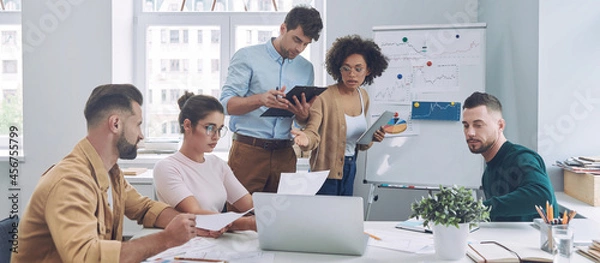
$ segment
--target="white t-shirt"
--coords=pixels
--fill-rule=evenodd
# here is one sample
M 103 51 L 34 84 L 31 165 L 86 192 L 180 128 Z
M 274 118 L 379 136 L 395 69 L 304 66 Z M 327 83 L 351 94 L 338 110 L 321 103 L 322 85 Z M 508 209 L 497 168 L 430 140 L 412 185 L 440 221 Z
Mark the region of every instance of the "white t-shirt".
M 244 186 L 239 182 L 226 162 L 214 155 L 205 155 L 205 162 L 201 164 L 190 159 L 178 151 L 174 154 L 156 163 L 153 173 L 157 196 L 159 200 L 168 204 L 174 207 L 184 199 L 190 196 L 194 196 L 202 209 L 208 210 L 216 212 L 221 212 L 226 201 L 233 204 L 248 193 Z
M 354 156 L 356 152 L 356 143 L 358 139 L 367 129 L 367 123 L 364 111 L 364 104 L 362 94 L 358 89 L 361 106 L 361 113 L 356 116 L 350 116 L 345 113 L 346 131 L 346 141 L 345 156 Z

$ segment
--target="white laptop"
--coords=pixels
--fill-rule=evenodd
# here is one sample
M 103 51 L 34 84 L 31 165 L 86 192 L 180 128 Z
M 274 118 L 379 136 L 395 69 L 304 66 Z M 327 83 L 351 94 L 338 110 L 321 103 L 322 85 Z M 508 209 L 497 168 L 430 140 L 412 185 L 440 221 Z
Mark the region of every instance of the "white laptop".
M 331 254 L 364 255 L 368 240 L 368 235 L 364 233 L 363 208 L 363 202 L 362 197 L 323 196 L 289 195 L 255 192 L 253 196 L 260 249 L 268 250 L 325 253 Z

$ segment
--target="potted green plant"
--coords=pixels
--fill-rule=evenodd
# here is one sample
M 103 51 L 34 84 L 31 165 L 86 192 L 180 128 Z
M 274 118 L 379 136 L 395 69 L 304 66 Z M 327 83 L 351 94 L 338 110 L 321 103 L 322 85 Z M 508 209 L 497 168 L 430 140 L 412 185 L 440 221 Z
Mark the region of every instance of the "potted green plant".
M 440 186 L 440 190 L 436 194 L 427 196 L 415 202 L 411 205 L 412 213 L 411 217 L 417 217 L 424 221 L 422 225 L 431 227 L 434 237 L 434 244 L 436 253 L 440 258 L 454 260 L 462 258 L 465 254 L 466 250 L 467 239 L 470 227 L 480 222 L 489 221 L 489 207 L 484 206 L 482 200 L 475 199 L 471 190 L 464 187 L 453 186 L 449 187 Z

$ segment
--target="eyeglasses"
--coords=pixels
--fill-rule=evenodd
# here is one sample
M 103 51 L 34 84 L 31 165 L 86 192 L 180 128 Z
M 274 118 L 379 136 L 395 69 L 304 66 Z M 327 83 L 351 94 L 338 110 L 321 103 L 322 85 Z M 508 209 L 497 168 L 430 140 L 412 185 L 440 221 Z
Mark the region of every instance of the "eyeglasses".
M 202 126 L 204 127 L 206 131 L 206 135 L 211 137 L 215 135 L 216 134 L 218 134 L 219 137 L 222 138 L 227 134 L 228 129 L 226 126 L 222 126 L 222 127 L 217 129 L 215 124 L 210 124 L 208 125 Z
M 366 68 L 362 67 L 358 67 L 352 68 L 352 67 L 345 65 L 339 68 L 342 73 L 350 73 L 353 68 L 355 72 L 358 73 L 360 73 Z

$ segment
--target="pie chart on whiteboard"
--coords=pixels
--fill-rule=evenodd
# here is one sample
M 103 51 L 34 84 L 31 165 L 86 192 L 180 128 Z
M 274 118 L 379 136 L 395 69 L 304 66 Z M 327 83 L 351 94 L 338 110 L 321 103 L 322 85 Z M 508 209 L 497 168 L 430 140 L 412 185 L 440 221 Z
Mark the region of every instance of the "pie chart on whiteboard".
M 383 128 L 386 133 L 391 134 L 398 134 L 404 132 L 407 128 L 407 123 L 405 120 L 398 118 L 398 113 L 395 113 L 394 118 L 391 119 Z

